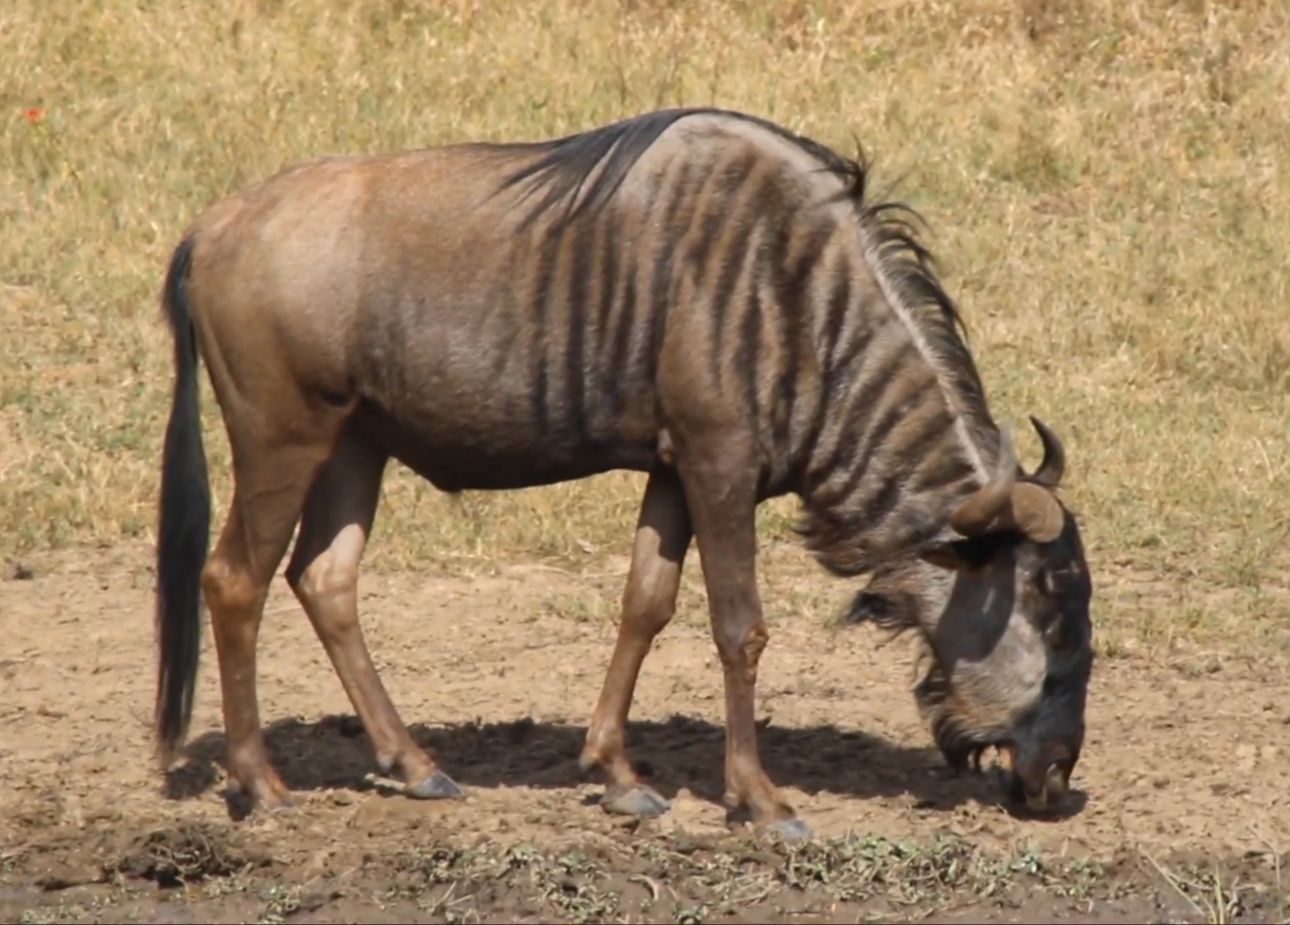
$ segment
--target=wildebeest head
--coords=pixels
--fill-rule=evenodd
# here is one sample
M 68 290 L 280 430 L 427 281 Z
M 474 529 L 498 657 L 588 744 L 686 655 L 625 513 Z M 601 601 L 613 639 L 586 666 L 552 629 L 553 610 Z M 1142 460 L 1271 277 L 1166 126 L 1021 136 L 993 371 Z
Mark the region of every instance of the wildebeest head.
M 1092 665 L 1090 605 L 1091 581 L 1075 519 L 1054 495 L 1064 470 L 1064 451 L 1056 434 L 1032 417 L 1044 447 L 1044 460 L 1032 476 L 1021 474 L 1006 436 L 997 476 L 954 511 L 950 524 L 960 536 L 922 549 L 917 557 L 880 568 L 852 606 L 850 620 L 919 631 L 927 660 L 915 696 L 948 763 L 963 770 L 971 759 L 979 766 L 982 751 L 993 745 L 1011 757 L 1010 797 L 1033 810 L 1052 808 L 1065 794 L 1083 744 L 1086 692 Z

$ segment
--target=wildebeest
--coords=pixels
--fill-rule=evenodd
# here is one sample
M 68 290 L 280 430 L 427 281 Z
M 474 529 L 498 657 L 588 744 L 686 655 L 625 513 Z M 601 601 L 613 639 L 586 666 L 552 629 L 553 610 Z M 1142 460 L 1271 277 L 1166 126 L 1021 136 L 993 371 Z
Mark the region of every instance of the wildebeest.
M 465 143 L 388 155 L 323 158 L 288 170 L 213 206 L 186 231 L 170 262 L 162 295 L 174 339 L 176 380 L 162 463 L 157 610 L 160 658 L 155 720 L 162 760 L 171 759 L 190 722 L 204 595 L 219 658 L 229 778 L 259 805 L 273 807 L 289 796 L 266 753 L 256 695 L 256 640 L 267 588 L 299 524 L 286 575 L 369 735 L 380 768 L 400 774 L 413 798 L 457 796 L 453 779 L 411 738 L 375 670 L 360 631 L 355 583 L 388 460 L 397 459 L 444 491 L 520 489 L 621 469 L 647 473 L 617 638 L 580 760 L 607 775 L 606 809 L 645 816 L 665 811 L 666 801 L 639 780 L 624 750 L 625 725 L 642 660 L 673 614 L 684 556 L 696 540 L 726 692 L 725 801 L 787 835 L 807 831 L 764 772 L 757 750 L 754 695 L 759 658 L 769 638 L 756 582 L 755 508 L 765 499 L 792 493 L 803 502 L 802 536 L 823 565 L 838 576 L 870 576 L 850 616 L 919 633 L 931 660 L 916 693 L 945 757 L 959 766 L 991 744 L 1011 750 L 1015 794 L 1038 806 L 1064 794 L 1083 742 L 1085 695 L 1091 666 L 1090 581 L 1074 519 L 1054 494 L 1065 464 L 1061 441 L 1037 420 L 1045 460 L 1031 476 L 1020 469 L 1007 429 L 995 426 L 953 302 L 944 290 L 905 206 L 869 201 L 866 165 L 754 116 L 710 109 L 658 111 L 557 140 L 528 143 Z M 230 443 L 235 484 L 226 525 L 210 551 L 210 492 L 199 423 L 198 358 L 205 362 Z

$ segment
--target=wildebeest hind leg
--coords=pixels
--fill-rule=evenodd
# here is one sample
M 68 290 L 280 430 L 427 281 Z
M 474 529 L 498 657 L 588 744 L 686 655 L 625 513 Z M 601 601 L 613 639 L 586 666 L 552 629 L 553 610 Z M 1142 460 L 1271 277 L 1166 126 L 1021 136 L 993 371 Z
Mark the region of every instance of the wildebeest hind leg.
M 288 791 L 268 759 L 260 724 L 256 687 L 256 643 L 269 583 L 283 556 L 301 512 L 306 489 L 326 454 L 326 444 L 302 443 L 275 446 L 254 456 L 246 449 L 255 441 L 233 440 L 235 483 L 229 514 L 219 540 L 202 571 L 202 584 L 208 605 L 218 657 L 229 770 L 233 783 L 261 808 L 273 809 L 288 802 Z
M 639 671 L 652 643 L 674 614 L 683 562 L 692 535 L 683 491 L 674 471 L 658 467 L 649 476 L 638 519 L 631 564 L 624 592 L 618 637 L 580 760 L 583 768 L 601 767 L 610 779 L 602 805 L 607 810 L 628 815 L 655 816 L 667 810 L 667 801 L 639 780 L 625 752 L 625 727 Z
M 357 605 L 357 585 L 360 563 L 373 523 L 387 456 L 352 430 L 344 435 L 309 493 L 297 542 L 287 569 L 287 579 L 306 612 L 371 741 L 379 767 L 387 773 L 397 768 L 406 783 L 408 795 L 424 798 L 457 796 L 461 791 L 412 740 L 375 669 L 360 626 Z

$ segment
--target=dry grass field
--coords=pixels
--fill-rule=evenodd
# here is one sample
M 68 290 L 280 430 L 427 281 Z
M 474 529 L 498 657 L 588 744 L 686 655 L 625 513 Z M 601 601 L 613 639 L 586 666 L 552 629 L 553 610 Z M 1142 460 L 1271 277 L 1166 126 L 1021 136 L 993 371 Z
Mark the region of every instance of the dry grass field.
M 0 10 L 0 763 L 0 911 L 27 921 L 296 920 L 738 920 L 746 913 L 819 921 L 981 914 L 1012 922 L 1065 914 L 1086 920 L 1286 920 L 1280 868 L 1290 857 L 1290 220 L 1290 7 L 1281 0 L 998 0 L 497 2 L 9 0 Z M 363 615 L 375 656 L 404 714 L 458 769 L 473 798 L 451 809 L 384 798 L 364 780 L 368 761 L 342 691 L 289 592 L 275 586 L 261 650 L 262 704 L 287 781 L 310 797 L 292 817 L 231 821 L 220 797 L 221 724 L 208 636 L 189 765 L 166 783 L 150 763 L 151 561 L 160 450 L 173 369 L 157 299 L 165 264 L 185 225 L 208 202 L 297 161 L 327 153 L 390 151 L 464 139 L 539 140 L 662 106 L 709 104 L 761 114 L 851 154 L 859 140 L 886 185 L 924 214 L 946 286 L 960 303 L 996 416 L 1015 423 L 1028 462 L 1038 450 L 1026 413 L 1052 422 L 1068 445 L 1067 499 L 1080 514 L 1094 572 L 1097 646 L 1083 812 L 1056 824 L 1032 825 L 1004 816 L 981 789 L 939 776 L 909 699 L 906 651 L 830 625 L 849 588 L 821 573 L 794 544 L 792 501 L 765 506 L 763 584 L 772 637 L 766 660 L 767 764 L 822 834 L 813 846 L 776 850 L 726 830 L 708 793 L 719 785 L 721 700 L 698 569 L 688 570 L 679 614 L 641 679 L 639 753 L 685 788 L 665 825 L 628 832 L 588 805 L 572 768 L 608 653 L 642 479 L 624 473 L 528 492 L 448 498 L 392 467 L 363 584 Z M 202 388 L 218 520 L 228 499 L 227 448 L 208 386 Z

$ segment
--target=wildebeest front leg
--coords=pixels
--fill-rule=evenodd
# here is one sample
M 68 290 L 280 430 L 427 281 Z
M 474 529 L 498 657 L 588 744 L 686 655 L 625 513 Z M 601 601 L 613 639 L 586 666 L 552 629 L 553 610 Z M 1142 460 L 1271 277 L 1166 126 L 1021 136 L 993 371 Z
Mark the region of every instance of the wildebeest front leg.
M 755 687 L 760 656 L 769 641 L 756 581 L 755 468 L 738 469 L 730 464 L 738 455 L 718 446 L 710 454 L 695 453 L 693 462 L 682 467 L 687 499 L 700 555 L 709 602 L 712 631 L 724 673 L 726 712 L 725 802 L 732 809 L 747 806 L 755 823 L 792 838 L 804 837 L 809 831 L 779 794 L 760 763 L 755 726 Z
M 625 727 L 640 668 L 656 635 L 665 627 L 674 614 L 683 561 L 691 539 L 691 529 L 683 491 L 674 470 L 658 468 L 650 475 L 640 511 L 629 574 L 624 592 L 618 637 L 581 758 L 583 768 L 601 767 L 610 779 L 602 805 L 611 812 L 642 816 L 655 816 L 667 810 L 667 801 L 639 780 L 625 752 Z
M 297 545 L 287 569 L 287 579 L 306 612 L 372 744 L 378 764 L 386 774 L 397 768 L 407 785 L 406 794 L 419 798 L 457 797 L 462 791 L 413 740 L 380 680 L 363 637 L 357 609 L 357 585 L 360 563 L 375 516 L 386 456 L 352 432 L 340 440 L 338 449 L 323 469 L 306 502 Z

